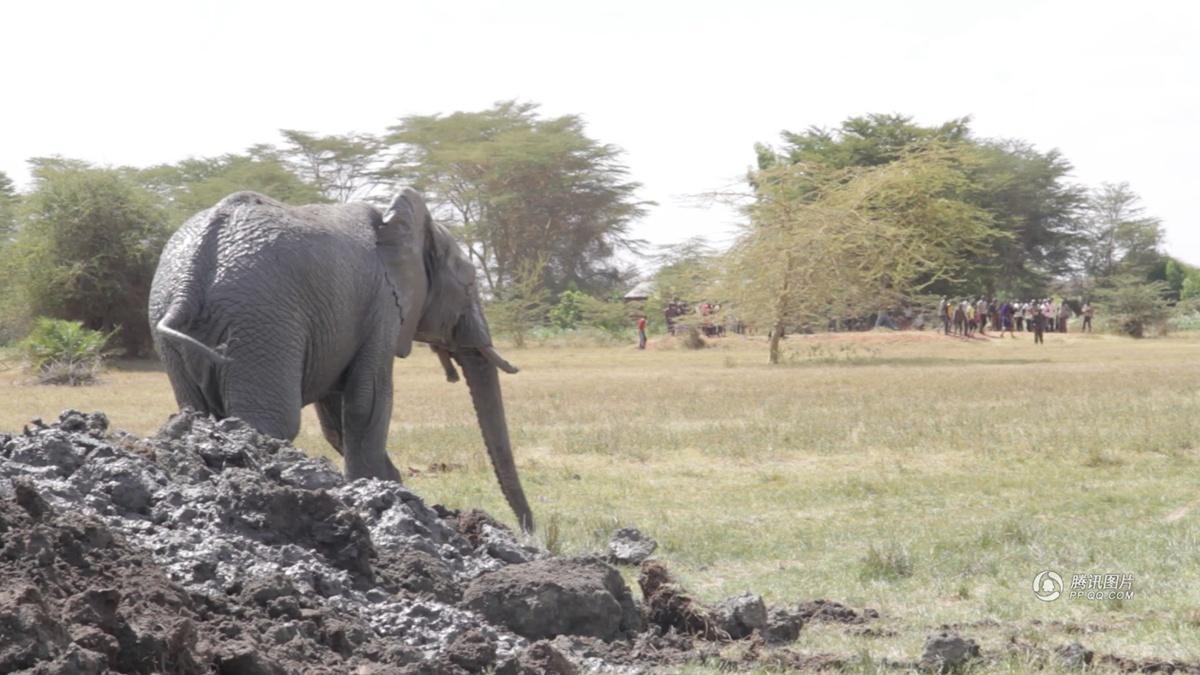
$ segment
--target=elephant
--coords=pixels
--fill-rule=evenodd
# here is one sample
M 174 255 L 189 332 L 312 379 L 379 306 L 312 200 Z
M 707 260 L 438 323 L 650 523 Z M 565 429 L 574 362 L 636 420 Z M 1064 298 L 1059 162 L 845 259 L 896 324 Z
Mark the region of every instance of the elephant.
M 415 341 L 431 345 L 451 382 L 458 379 L 455 361 L 465 376 L 485 445 L 502 491 L 524 531 L 533 531 L 534 520 L 519 479 L 508 434 L 498 371 L 517 372 L 494 348 L 476 284 L 476 269 L 446 229 L 435 223 L 420 193 L 406 187 L 395 196 L 385 213 L 366 203 L 289 206 L 254 192 L 236 192 L 188 220 L 165 245 L 150 289 L 149 316 L 155 347 L 163 361 L 178 405 L 223 418 L 237 416 L 263 434 L 291 441 L 299 432 L 302 406 L 314 403 L 324 437 L 344 458 L 346 477 L 401 480 L 385 449 L 392 408 L 394 357 L 408 357 Z

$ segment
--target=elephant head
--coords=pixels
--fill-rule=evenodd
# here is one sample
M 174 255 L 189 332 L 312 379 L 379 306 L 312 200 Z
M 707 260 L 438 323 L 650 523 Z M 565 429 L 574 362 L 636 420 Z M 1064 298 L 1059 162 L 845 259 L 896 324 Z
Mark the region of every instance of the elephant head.
M 532 531 L 534 526 L 532 514 L 520 483 L 508 434 L 498 372 L 516 373 L 517 369 L 501 357 L 494 348 L 476 284 L 476 269 L 446 229 L 434 222 L 420 194 L 406 187 L 393 200 L 377 229 L 376 242 L 403 319 L 396 340 L 396 356 L 404 357 L 410 354 L 413 340 L 429 344 L 443 360 L 448 376 L 454 372 L 449 359 L 457 361 L 465 375 L 486 448 L 502 491 L 525 531 Z

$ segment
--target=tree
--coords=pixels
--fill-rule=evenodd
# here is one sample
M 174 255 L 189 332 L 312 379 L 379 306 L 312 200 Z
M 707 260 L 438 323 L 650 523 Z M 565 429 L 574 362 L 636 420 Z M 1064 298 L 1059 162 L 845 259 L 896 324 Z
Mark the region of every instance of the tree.
M 870 167 L 836 168 L 809 162 L 784 164 L 761 170 L 751 176 L 756 195 L 748 210 L 749 220 L 730 253 L 722 292 L 735 306 L 740 319 L 771 329 L 769 362 L 780 362 L 780 340 L 787 331 L 888 307 L 941 280 L 956 280 L 974 246 L 986 245 L 997 236 L 985 211 L 958 198 L 966 181 L 959 152 L 950 147 L 934 147 L 909 153 L 891 162 Z
M 149 344 L 146 310 L 149 287 L 158 257 L 167 236 L 165 217 L 154 196 L 132 182 L 121 171 L 87 167 L 78 161 L 33 162 L 34 188 L 25 201 L 25 221 L 13 246 L 14 261 L 20 268 L 19 283 L 32 314 L 82 322 L 86 328 L 109 333 L 118 328 L 127 355 L 140 355 Z
M 24 335 L 29 326 L 30 318 L 20 292 L 19 281 L 21 277 L 11 245 L 17 233 L 19 221 L 20 196 L 10 178 L 4 173 L 0 171 L 0 345 L 4 345 Z
M 369 134 L 354 134 L 319 136 L 301 130 L 280 130 L 286 141 L 282 154 L 291 170 L 303 180 L 317 189 L 328 200 L 342 203 L 369 198 L 382 182 L 381 170 L 385 145 L 381 139 Z
M 143 169 L 126 169 L 125 173 L 159 198 L 167 210 L 170 228 L 174 229 L 196 213 L 212 206 L 229 194 L 245 190 L 256 191 L 288 204 L 304 204 L 328 201 L 316 187 L 306 182 L 291 171 L 281 158 L 277 150 L 267 145 L 253 146 L 245 155 L 229 154 L 212 158 L 191 158 L 172 165 L 160 165 Z
M 834 169 L 879 166 L 900 159 L 914 147 L 928 143 L 952 144 L 964 141 L 970 137 L 969 117 L 955 119 L 935 127 L 923 127 L 914 123 L 909 116 L 893 114 L 870 114 L 849 118 L 832 130 L 814 126 L 801 133 L 785 131 L 781 134 L 784 141 L 783 158 L 789 163 L 816 163 Z
M 968 200 L 991 214 L 993 227 L 1010 236 L 997 240 L 992 246 L 973 252 L 972 288 L 993 296 L 1001 290 L 1027 297 L 1040 295 L 1052 280 L 1070 272 L 1079 212 L 1087 199 L 1083 189 L 1066 181 L 1073 167 L 1056 149 L 1041 153 L 1024 141 L 1002 140 L 973 143 L 974 160 L 968 174 L 972 188 Z
M 1200 270 L 1193 270 L 1186 276 L 1181 285 L 1180 298 L 1182 300 L 1200 299 Z
M 387 140 L 397 148 L 397 158 L 387 170 L 390 177 L 411 182 L 425 194 L 441 219 L 458 230 L 473 261 L 478 263 L 488 292 L 500 295 L 530 261 L 545 260 L 541 269 L 542 287 L 555 296 L 572 286 L 588 293 L 600 293 L 618 286 L 628 274 L 612 259 L 616 251 L 637 249 L 639 242 L 630 236 L 630 225 L 643 214 L 646 204 L 634 198 L 640 184 L 628 180 L 620 149 L 587 137 L 581 117 L 570 115 L 548 119 L 538 116 L 536 104 L 509 101 L 483 111 L 408 117 L 389 129 Z
M 4 247 L 15 234 L 17 225 L 17 212 L 19 197 L 13 182 L 4 172 L 0 170 L 0 248 Z
M 863 168 L 887 165 L 923 148 L 954 148 L 964 180 L 955 198 L 989 212 L 993 229 L 1008 234 L 965 254 L 969 263 L 956 277 L 957 282 L 936 284 L 928 290 L 949 294 L 967 292 L 993 294 L 1001 290 L 1029 294 L 1041 293 L 1052 277 L 1067 272 L 1077 211 L 1083 200 L 1082 190 L 1066 181 L 1072 166 L 1056 151 L 1041 153 L 1021 141 L 979 140 L 971 135 L 969 118 L 957 118 L 937 126 L 917 126 L 908 115 L 871 115 L 850 118 L 833 130 L 811 127 L 803 133 L 782 132 L 783 146 L 777 150 L 761 144 L 756 147 L 760 170 L 781 164 L 809 163 L 833 169 Z
M 1119 275 L 1145 279 L 1161 258 L 1160 248 L 1163 238 L 1161 220 L 1146 215 L 1139 196 L 1125 182 L 1116 184 L 1106 183 L 1093 190 L 1089 198 L 1081 232 L 1079 251 L 1079 265 L 1094 285 L 1110 286 Z

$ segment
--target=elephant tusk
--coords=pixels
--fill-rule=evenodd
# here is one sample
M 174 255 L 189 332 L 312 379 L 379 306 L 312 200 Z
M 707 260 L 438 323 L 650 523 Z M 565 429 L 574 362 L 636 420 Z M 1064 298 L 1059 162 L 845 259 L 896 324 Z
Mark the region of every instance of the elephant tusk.
M 518 368 L 507 361 L 498 354 L 492 346 L 487 346 L 480 349 L 484 357 L 493 365 L 507 373 L 512 374 L 519 372 Z

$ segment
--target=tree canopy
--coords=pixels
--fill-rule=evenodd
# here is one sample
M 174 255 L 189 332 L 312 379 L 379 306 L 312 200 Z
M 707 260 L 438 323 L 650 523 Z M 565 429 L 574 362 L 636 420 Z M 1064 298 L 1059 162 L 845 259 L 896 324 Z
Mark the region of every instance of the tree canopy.
M 632 223 L 643 214 L 647 204 L 635 198 L 640 185 L 630 180 L 619 149 L 587 137 L 581 117 L 570 115 L 549 119 L 538 116 L 535 104 L 508 101 L 483 111 L 407 117 L 391 128 L 387 139 L 398 153 L 387 174 L 413 184 L 425 194 L 442 219 L 460 231 L 472 258 L 482 270 L 487 291 L 500 294 L 530 262 L 541 261 L 542 287 L 554 295 L 572 287 L 591 292 L 603 292 L 620 284 L 628 276 L 613 260 L 617 250 L 635 250 L 640 243 L 629 234 Z
M 750 176 L 756 190 L 745 227 L 730 253 L 722 293 L 735 304 L 739 318 L 772 331 L 770 362 L 779 362 L 779 340 L 784 333 L 893 306 L 938 282 L 959 282 L 973 250 L 1005 236 L 991 226 L 990 214 L 962 198 L 968 183 L 965 169 L 970 159 L 959 147 L 937 145 L 907 152 L 891 162 L 865 167 L 839 167 L 804 161 L 777 164 L 760 170 Z
M 318 188 L 292 172 L 273 147 L 262 145 L 251 148 L 246 154 L 231 154 L 210 158 L 190 158 L 174 164 L 165 164 L 142 169 L 126 169 L 127 175 L 157 196 L 168 212 L 172 230 L 196 213 L 212 206 L 226 196 L 237 191 L 250 190 L 262 193 L 286 203 L 297 204 L 314 203 L 328 201 Z
M 901 160 L 912 152 L 935 147 L 950 149 L 957 155 L 961 175 L 956 198 L 989 213 L 992 227 L 1007 236 L 991 239 L 986 246 L 965 253 L 966 264 L 952 283 L 946 279 L 931 290 L 949 293 L 1029 293 L 1044 286 L 1052 278 L 1068 271 L 1076 214 L 1086 200 L 1082 189 L 1067 180 L 1072 167 L 1057 151 L 1039 152 L 1023 141 L 976 139 L 970 129 L 970 118 L 959 118 L 934 126 L 919 126 L 909 116 L 875 114 L 850 118 L 834 129 L 812 127 L 801 133 L 782 131 L 783 145 L 777 149 L 761 144 L 756 147 L 760 169 L 784 163 L 817 165 L 834 169 L 883 166 Z

